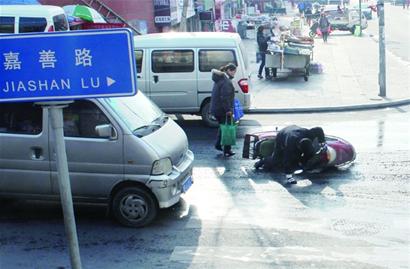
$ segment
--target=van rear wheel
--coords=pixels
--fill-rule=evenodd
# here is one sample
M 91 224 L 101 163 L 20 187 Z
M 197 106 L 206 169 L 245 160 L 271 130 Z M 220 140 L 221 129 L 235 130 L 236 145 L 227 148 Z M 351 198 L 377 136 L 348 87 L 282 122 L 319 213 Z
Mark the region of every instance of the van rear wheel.
M 219 124 L 215 118 L 211 115 L 210 109 L 211 105 L 209 99 L 202 107 L 201 111 L 201 115 L 203 123 L 207 126 L 210 127 L 215 128 L 219 126 Z
M 125 187 L 116 192 L 112 200 L 112 208 L 114 217 L 122 224 L 126 226 L 133 227 L 140 227 L 145 226 L 151 223 L 155 218 L 158 212 L 158 207 L 154 197 L 147 191 L 142 188 L 135 186 L 131 187 Z

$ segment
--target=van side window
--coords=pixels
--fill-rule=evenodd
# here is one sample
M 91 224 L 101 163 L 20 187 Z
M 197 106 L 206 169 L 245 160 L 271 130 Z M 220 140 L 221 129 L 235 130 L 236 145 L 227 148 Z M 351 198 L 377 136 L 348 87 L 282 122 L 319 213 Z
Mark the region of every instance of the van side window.
M 0 133 L 26 134 L 31 135 L 36 135 L 42 133 L 42 107 L 35 105 L 32 103 L 5 103 L 0 105 Z
M 67 22 L 65 14 L 61 14 L 53 17 L 53 22 L 55 31 L 67 31 L 69 27 Z
M 15 21 L 14 17 L 0 17 L 0 33 L 14 33 L 15 29 L 14 25 L 15 23 Z
M 137 73 L 141 73 L 142 69 L 143 57 L 143 51 L 141 50 L 137 50 L 135 51 L 136 65 L 137 69 Z
M 103 124 L 108 124 L 110 123 L 108 119 L 105 115 L 93 102 L 85 100 L 79 100 L 71 104 L 63 110 L 64 130 L 64 135 L 68 137 L 98 138 L 98 137 L 95 131 L 95 126 Z
M 199 50 L 199 70 L 202 72 L 209 72 L 213 69 L 215 68 L 217 69 L 229 63 L 233 63 L 238 66 L 235 54 L 236 53 L 232 50 L 213 50 L 215 49 L 209 50 L 201 50 L 203 49 Z
M 25 17 L 21 17 L 19 20 L 19 33 L 32 32 L 44 32 L 46 28 L 47 24 L 46 18 L 39 18 Z
M 159 51 L 152 51 L 152 71 L 155 73 L 171 73 L 190 72 L 194 72 L 194 52 L 191 50 L 163 50 Z

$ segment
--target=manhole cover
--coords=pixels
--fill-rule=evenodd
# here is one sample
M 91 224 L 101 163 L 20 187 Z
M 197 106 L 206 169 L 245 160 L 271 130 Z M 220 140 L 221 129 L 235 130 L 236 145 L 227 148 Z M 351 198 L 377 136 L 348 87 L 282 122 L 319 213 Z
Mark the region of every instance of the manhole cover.
M 337 231 L 349 236 L 365 236 L 374 235 L 378 233 L 382 230 L 382 228 L 379 224 L 367 222 L 362 222 L 354 221 L 343 219 L 338 219 L 333 223 L 332 228 L 335 231 Z

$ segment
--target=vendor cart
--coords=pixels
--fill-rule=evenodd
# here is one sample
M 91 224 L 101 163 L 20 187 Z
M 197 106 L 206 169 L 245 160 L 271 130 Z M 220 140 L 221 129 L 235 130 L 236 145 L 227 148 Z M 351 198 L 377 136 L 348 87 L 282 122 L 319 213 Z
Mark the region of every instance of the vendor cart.
M 276 77 L 277 73 L 277 70 L 282 69 L 288 69 L 292 71 L 292 73 L 298 73 L 303 75 L 305 81 L 308 81 L 309 73 L 309 69 L 311 54 L 290 54 L 285 51 L 279 52 L 267 52 L 266 57 L 266 63 L 265 68 L 273 68 L 273 77 Z

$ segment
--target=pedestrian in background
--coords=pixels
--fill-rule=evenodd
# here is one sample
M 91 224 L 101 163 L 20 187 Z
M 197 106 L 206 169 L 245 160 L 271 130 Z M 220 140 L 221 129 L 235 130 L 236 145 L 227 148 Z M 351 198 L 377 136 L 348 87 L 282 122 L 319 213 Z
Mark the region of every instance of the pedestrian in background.
M 312 14 L 313 16 L 312 11 L 312 10 L 309 6 L 305 11 L 305 15 L 306 23 L 310 26 L 311 26 Z
M 259 67 L 258 74 L 258 78 L 261 79 L 263 78 L 262 73 L 262 72 L 264 69 L 266 61 L 266 54 L 268 46 L 268 43 L 267 43 L 270 38 L 271 37 L 265 37 L 264 32 L 264 25 L 263 27 L 262 25 L 258 27 L 257 32 L 257 40 L 258 48 L 261 59 L 261 63 Z M 265 77 L 268 78 L 269 78 L 269 74 L 267 69 L 265 67 Z
M 305 8 L 305 2 L 302 1 L 298 3 L 297 7 L 301 16 L 304 14 Z
M 322 36 L 324 42 L 327 43 L 327 41 L 329 33 L 330 27 L 330 23 L 326 16 L 324 12 L 322 12 L 320 16 L 319 22 L 319 26 Z
M 233 114 L 234 100 L 235 89 L 231 81 L 234 77 L 237 69 L 236 64 L 230 63 L 225 66 L 221 67 L 220 70 L 214 69 L 212 71 L 212 79 L 214 82 L 211 99 L 211 114 L 215 117 L 219 124 L 225 124 L 231 120 Z M 236 153 L 231 150 L 231 146 L 227 145 L 221 146 L 221 131 L 218 127 L 217 137 L 215 145 L 215 148 L 220 151 L 223 151 L 225 157 L 231 157 Z

